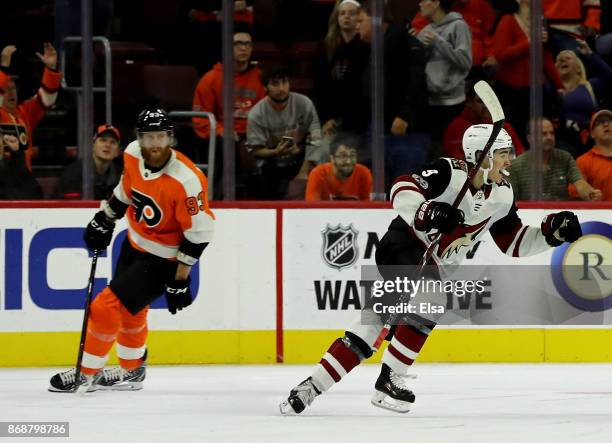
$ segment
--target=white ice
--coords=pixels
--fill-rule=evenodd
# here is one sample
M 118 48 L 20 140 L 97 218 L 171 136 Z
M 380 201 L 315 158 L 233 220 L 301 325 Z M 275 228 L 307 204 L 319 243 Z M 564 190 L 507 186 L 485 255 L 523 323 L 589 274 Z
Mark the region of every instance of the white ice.
M 528 442 L 547 443 L 612 442 L 612 364 L 418 364 L 413 367 L 418 378 L 412 381 L 417 401 L 409 414 L 399 414 L 372 407 L 370 397 L 379 369 L 378 365 L 364 365 L 356 369 L 330 391 L 316 399 L 312 406 L 299 416 L 285 417 L 279 414 L 278 403 L 291 388 L 309 375 L 313 366 L 276 365 L 260 366 L 149 366 L 144 390 L 137 392 L 96 392 L 81 396 L 46 392 L 48 378 L 59 369 L 0 369 L 0 421 L 70 421 L 70 441 L 91 442 L 277 442 L 339 443 L 344 442 L 391 443 Z

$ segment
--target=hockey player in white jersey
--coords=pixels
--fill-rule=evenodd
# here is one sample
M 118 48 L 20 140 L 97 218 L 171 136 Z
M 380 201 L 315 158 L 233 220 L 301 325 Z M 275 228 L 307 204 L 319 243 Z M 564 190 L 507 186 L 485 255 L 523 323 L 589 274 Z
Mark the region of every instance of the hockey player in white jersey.
M 378 246 L 376 253 L 377 267 L 396 265 L 418 265 L 436 233 L 442 233 L 441 238 L 432 255 L 433 263 L 442 274 L 447 267 L 460 264 L 470 247 L 488 231 L 501 251 L 510 256 L 519 257 L 534 255 L 561 244 L 577 240 L 582 234 L 578 219 L 573 213 L 566 211 L 548 215 L 538 227 L 523 225 L 518 215 L 511 186 L 504 176 L 511 162 L 512 140 L 505 130 L 501 130 L 482 165 L 471 181 L 469 190 L 456 209 L 452 204 L 467 179 L 469 164 L 475 164 L 493 130 L 493 124 L 472 125 L 464 134 L 463 145 L 466 161 L 452 158 L 441 158 L 418 173 L 399 177 L 393 185 L 390 195 L 393 207 L 399 215 L 393 220 Z M 287 399 L 281 402 L 280 409 L 283 414 L 301 413 L 320 394 L 327 391 L 362 361 L 373 354 L 375 341 L 382 329 L 382 321 L 364 323 L 361 316 L 346 332 L 344 336 L 334 341 L 310 376 L 291 391 Z M 442 314 L 428 316 L 410 315 L 404 317 L 406 323 L 395 325 L 388 347 L 383 354 L 381 373 L 375 384 L 375 392 L 371 402 L 376 406 L 397 412 L 408 412 L 415 398 L 407 383 L 409 369 Z

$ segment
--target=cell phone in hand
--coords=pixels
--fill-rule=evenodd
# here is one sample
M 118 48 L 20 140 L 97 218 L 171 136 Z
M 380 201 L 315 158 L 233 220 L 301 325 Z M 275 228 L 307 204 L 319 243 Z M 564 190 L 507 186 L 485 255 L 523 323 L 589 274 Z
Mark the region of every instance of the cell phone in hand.
M 284 136 L 283 135 L 282 140 L 290 144 L 293 144 L 294 140 L 294 138 L 290 136 Z

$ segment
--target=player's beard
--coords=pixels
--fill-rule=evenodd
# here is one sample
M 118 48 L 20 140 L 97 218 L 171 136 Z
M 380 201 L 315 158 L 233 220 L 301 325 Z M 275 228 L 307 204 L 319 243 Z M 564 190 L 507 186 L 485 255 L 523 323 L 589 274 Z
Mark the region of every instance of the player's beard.
M 163 166 L 168 160 L 171 154 L 171 150 L 170 147 L 156 147 L 154 148 L 142 148 L 141 151 L 146 165 L 154 168 L 158 168 Z

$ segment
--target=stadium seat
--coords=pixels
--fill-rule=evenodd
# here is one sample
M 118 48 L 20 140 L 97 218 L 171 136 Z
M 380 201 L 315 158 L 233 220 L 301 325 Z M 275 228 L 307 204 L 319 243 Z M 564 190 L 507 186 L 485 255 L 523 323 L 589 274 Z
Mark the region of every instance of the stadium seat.
M 192 66 L 176 66 L 154 65 L 148 65 L 143 67 L 143 92 L 146 97 L 153 97 L 159 100 L 159 104 L 168 111 L 175 110 L 191 110 L 194 91 L 199 79 L 196 69 Z

